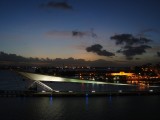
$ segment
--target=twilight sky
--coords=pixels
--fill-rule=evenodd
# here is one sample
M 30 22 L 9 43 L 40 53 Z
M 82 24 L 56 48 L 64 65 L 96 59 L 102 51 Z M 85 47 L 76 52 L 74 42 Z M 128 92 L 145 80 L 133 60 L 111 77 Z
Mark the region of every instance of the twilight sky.
M 44 58 L 48 57 L 52 59 L 59 58 L 66 59 L 72 57 L 76 59 L 95 60 L 101 59 L 114 62 L 118 64 L 142 64 L 146 62 L 150 62 L 155 63 L 160 61 L 160 0 L 0 0 L 0 51 L 8 53 L 14 53 L 26 57 L 35 57 Z

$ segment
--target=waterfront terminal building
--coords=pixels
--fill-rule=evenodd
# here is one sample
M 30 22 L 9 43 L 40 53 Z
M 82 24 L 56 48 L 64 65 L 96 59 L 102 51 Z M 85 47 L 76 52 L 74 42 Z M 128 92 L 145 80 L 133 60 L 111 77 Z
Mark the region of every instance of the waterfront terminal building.
M 46 92 L 44 91 L 65 92 L 123 92 L 142 91 L 159 91 L 159 86 L 142 86 L 130 84 L 113 83 L 107 82 L 96 81 L 90 80 L 86 80 L 74 79 L 58 77 L 46 75 L 36 74 L 34 73 L 20 72 L 9 70 L 0 70 L 0 91 L 26 91 L 30 90 L 41 91 Z M 120 73 L 123 74 L 125 73 Z

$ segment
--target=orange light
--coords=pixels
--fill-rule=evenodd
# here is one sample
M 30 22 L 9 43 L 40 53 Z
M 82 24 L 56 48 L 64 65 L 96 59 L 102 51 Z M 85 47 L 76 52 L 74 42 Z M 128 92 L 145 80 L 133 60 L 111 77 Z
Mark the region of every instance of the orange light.
M 111 75 L 116 76 L 133 76 L 135 74 L 133 73 L 127 73 L 120 71 L 122 72 L 116 73 L 111 73 Z

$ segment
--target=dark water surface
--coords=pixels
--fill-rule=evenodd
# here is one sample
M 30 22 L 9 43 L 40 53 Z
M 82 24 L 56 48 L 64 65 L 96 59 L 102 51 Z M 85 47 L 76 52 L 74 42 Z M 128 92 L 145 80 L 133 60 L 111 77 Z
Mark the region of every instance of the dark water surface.
M 116 96 L 112 97 L 1 97 L 0 100 L 0 120 L 160 120 L 160 96 Z

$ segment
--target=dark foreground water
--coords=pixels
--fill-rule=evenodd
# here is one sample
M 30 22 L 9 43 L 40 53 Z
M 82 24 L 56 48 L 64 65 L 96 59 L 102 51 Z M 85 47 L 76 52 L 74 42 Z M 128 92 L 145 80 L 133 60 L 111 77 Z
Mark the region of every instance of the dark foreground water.
M 160 96 L 115 96 L 113 97 L 34 97 L 36 98 L 28 97 L 1 97 L 0 100 L 0 120 L 160 120 Z

